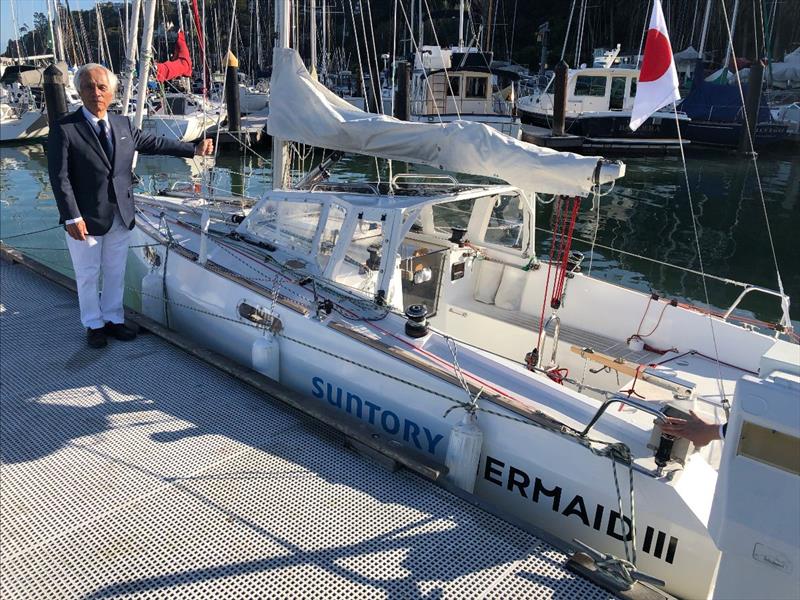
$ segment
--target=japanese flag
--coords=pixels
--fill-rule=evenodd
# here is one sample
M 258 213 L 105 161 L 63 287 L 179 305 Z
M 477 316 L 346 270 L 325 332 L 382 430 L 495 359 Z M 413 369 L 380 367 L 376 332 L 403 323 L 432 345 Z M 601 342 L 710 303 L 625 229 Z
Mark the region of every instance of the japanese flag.
M 662 9 L 660 0 L 654 0 L 653 8 L 646 40 L 642 65 L 630 121 L 630 128 L 634 131 L 655 112 L 661 108 L 680 99 L 678 78 L 668 33 Z

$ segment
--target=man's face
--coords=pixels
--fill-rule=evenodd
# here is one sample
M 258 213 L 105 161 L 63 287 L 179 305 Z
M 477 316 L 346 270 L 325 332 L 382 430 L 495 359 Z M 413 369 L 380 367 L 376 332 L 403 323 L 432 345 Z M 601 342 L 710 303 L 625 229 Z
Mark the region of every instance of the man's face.
M 103 117 L 105 114 L 114 97 L 112 89 L 109 83 L 107 74 L 104 69 L 94 68 L 83 74 L 80 83 L 80 87 L 79 94 L 85 106 L 90 112 L 99 117 Z

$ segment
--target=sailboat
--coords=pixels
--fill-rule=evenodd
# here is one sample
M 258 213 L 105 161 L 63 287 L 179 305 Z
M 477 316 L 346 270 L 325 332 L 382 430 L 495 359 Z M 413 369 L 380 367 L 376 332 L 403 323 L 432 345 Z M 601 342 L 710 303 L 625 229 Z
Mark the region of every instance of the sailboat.
M 188 142 L 199 140 L 209 128 L 216 124 L 218 115 L 222 108 L 222 104 L 205 98 L 201 95 L 188 93 L 184 91 L 171 91 L 166 88 L 148 95 L 146 113 L 142 123 L 142 129 L 157 136 Z M 157 64 L 156 81 L 162 84 L 192 76 L 192 63 L 184 32 L 180 30 L 177 34 L 172 60 Z
M 33 65 L 16 65 L 6 70 L 0 82 L 0 142 L 25 141 L 46 138 L 49 132 L 48 119 L 42 89 L 44 68 L 39 68 Z M 74 87 L 66 62 L 60 61 L 54 64 L 62 71 L 68 110 L 72 111 L 81 106 L 81 100 Z M 52 59 L 52 55 L 29 57 L 29 60 L 39 60 Z
M 776 370 L 800 374 L 786 295 L 750 286 L 742 292 L 775 295 L 783 307 L 781 324 L 765 330 L 735 322 L 733 308 L 720 316 L 670 299 L 632 290 L 588 276 L 568 243 L 581 200 L 625 174 L 625 164 L 537 148 L 478 123 L 416 124 L 358 110 L 319 83 L 306 69 L 296 51 L 289 48 L 288 0 L 278 1 L 275 13 L 282 16 L 273 62 L 269 132 L 274 136 L 273 189 L 254 203 L 138 194 L 130 275 L 140 278 L 143 313 L 320 403 L 344 418 L 370 428 L 375 436 L 448 466 L 448 477 L 478 500 L 566 541 L 577 539 L 600 551 L 627 558 L 639 570 L 661 580 L 675 596 L 708 597 L 721 556 L 709 525 L 718 471 L 730 461 L 721 440 L 699 449 L 662 435 L 656 422 L 691 411 L 720 424 L 737 411 L 742 378 L 763 382 L 772 391 L 785 389 L 766 378 Z M 340 152 L 352 152 L 500 179 L 502 184 L 463 184 L 450 175 L 398 175 L 378 183 L 339 184 L 324 179 Z M 289 187 L 287 140 L 338 151 L 297 185 Z M 538 258 L 534 250 L 536 198 L 542 194 L 555 196 L 558 216 L 550 257 Z M 479 443 L 463 454 L 465 436 Z

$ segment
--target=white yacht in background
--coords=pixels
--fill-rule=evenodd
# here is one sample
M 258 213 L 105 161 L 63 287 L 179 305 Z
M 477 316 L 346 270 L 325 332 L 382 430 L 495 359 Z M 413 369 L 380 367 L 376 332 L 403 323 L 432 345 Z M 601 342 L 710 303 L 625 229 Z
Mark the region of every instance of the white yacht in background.
M 145 112 L 145 116 L 142 123 L 142 130 L 158 136 L 186 142 L 192 142 L 201 138 L 209 128 L 217 124 L 220 112 L 224 110 L 224 105 L 203 98 L 202 95 L 174 92 L 148 95 Z
M 0 85 L 0 142 L 5 143 L 33 140 L 46 138 L 49 132 L 49 126 L 42 88 L 43 68 L 34 68 L 24 71 L 17 71 L 18 66 L 14 65 L 3 74 L 8 83 Z M 61 62 L 56 65 L 62 70 L 66 83 L 64 89 L 67 101 L 67 108 L 70 113 L 80 107 L 82 103 L 73 85 L 72 79 L 65 63 Z
M 633 133 L 629 126 L 640 70 L 626 66 L 613 66 L 619 50 L 598 54 L 594 66 L 568 70 L 567 101 L 565 120 L 565 133 L 585 137 L 584 147 L 620 148 L 625 147 L 678 147 L 678 134 L 675 114 L 669 106 L 655 113 Z M 554 78 L 544 90 L 518 99 L 517 108 L 524 123 L 550 130 L 553 126 Z M 677 120 L 682 130 L 690 120 L 686 115 L 679 112 Z
M 0 96 L 0 142 L 11 142 L 46 138 L 49 132 L 49 126 L 46 111 L 33 107 L 24 108 L 18 104 L 11 104 L 4 98 Z
M 267 80 L 262 80 L 253 85 L 240 84 L 239 88 L 240 110 L 242 115 L 259 114 L 268 114 L 269 98 L 269 85 Z
M 732 309 L 720 315 L 599 280 L 584 274 L 564 235 L 554 235 L 552 256 L 542 261 L 535 252 L 537 194 L 555 195 L 566 228 L 584 198 L 625 173 L 623 164 L 536 148 L 478 123 L 411 123 L 360 111 L 317 82 L 288 45 L 288 19 L 283 20 L 274 54 L 269 131 L 276 138 L 274 188 L 254 204 L 200 196 L 186 197 L 138 195 L 131 274 L 142 278 L 142 311 L 203 345 L 222 353 L 374 431 L 374 435 L 448 465 L 451 481 L 504 512 L 569 542 L 574 539 L 634 562 L 638 570 L 664 581 L 667 591 L 685 598 L 708 598 L 731 534 L 748 545 L 755 538 L 765 593 L 781 594 L 793 585 L 792 569 L 800 558 L 797 541 L 780 537 L 798 528 L 798 517 L 785 509 L 800 496 L 796 462 L 772 453 L 769 438 L 747 446 L 751 483 L 758 465 L 778 461 L 791 482 L 780 493 L 770 488 L 770 499 L 789 520 L 777 533 L 768 527 L 737 526 L 740 516 L 726 498 L 735 498 L 758 512 L 752 484 L 743 489 L 737 445 L 717 441 L 700 450 L 662 435 L 655 421 L 693 410 L 709 421 L 729 422 L 729 436 L 761 436 L 774 407 L 800 390 L 800 367 L 785 295 L 752 286 L 742 291 L 777 295 L 783 312 L 780 326 L 738 324 Z M 503 179 L 504 185 L 463 185 L 451 177 L 397 175 L 381 184 L 335 184 L 324 181 L 329 162 L 304 178 L 301 187 L 287 190 L 283 140 Z M 755 406 L 762 416 L 761 430 L 748 429 L 742 417 Z M 456 453 L 466 434 L 478 442 L 469 456 Z M 723 557 L 722 566 L 744 578 L 749 571 Z M 288 2 L 278 2 L 278 14 L 288 15 Z

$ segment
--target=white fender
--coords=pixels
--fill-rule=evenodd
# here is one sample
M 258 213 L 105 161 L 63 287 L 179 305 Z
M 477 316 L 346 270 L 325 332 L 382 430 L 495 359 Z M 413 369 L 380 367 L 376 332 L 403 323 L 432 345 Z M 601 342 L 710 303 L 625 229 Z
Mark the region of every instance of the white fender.
M 458 425 L 451 430 L 446 456 L 445 463 L 448 469 L 448 479 L 454 484 L 471 494 L 474 489 L 481 453 L 483 438 L 483 434 L 477 423 L 477 419 L 474 413 L 467 413 Z
M 270 378 L 276 381 L 280 381 L 280 349 L 278 339 L 271 332 L 265 332 L 264 336 L 257 339 L 253 342 L 251 350 L 252 362 L 252 368 Z
M 146 316 L 164 325 L 166 324 L 166 320 L 162 273 L 158 270 L 154 269 L 144 276 L 141 283 L 141 303 L 142 313 Z
M 201 265 L 205 265 L 207 261 L 208 251 L 208 231 L 210 220 L 210 216 L 208 211 L 204 210 L 201 215 L 200 226 L 201 229 L 200 242 L 198 261 Z

